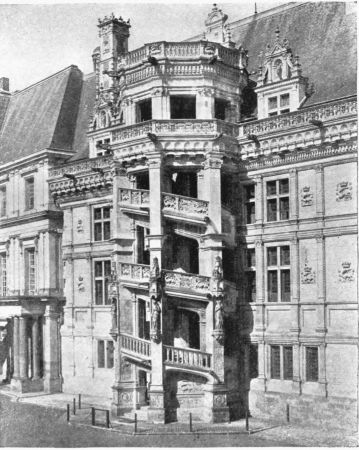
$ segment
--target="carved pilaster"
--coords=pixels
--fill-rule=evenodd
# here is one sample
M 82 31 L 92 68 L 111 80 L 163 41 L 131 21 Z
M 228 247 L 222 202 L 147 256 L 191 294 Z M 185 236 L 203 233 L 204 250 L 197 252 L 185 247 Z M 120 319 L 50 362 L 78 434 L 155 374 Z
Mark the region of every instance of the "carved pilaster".
M 319 333 L 324 333 L 327 331 L 325 314 L 326 294 L 326 281 L 325 276 L 326 272 L 325 253 L 325 239 L 323 235 L 319 235 L 316 237 L 317 249 L 317 296 L 318 300 L 317 313 L 317 326 L 316 331 Z
M 298 220 L 298 176 L 297 169 L 291 169 L 290 168 L 289 173 L 290 205 L 290 210 L 289 215 L 290 219 L 297 220 Z

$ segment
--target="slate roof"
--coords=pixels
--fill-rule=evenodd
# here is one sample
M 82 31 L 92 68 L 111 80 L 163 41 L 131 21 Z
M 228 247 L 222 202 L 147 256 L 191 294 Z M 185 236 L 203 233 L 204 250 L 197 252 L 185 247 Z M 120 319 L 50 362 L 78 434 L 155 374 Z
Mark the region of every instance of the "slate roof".
M 7 109 L 0 139 L 0 163 L 4 164 L 30 155 L 47 148 L 66 150 L 72 150 L 82 85 L 82 72 L 75 66 L 71 66 L 23 90 L 12 95 Z
M 347 14 L 347 7 L 344 2 L 315 2 L 295 5 L 286 9 L 275 8 L 272 14 L 257 14 L 248 19 L 231 23 L 232 38 L 237 45 L 241 44 L 248 50 L 249 60 L 249 72 L 257 70 L 259 65 L 259 52 L 264 52 L 268 43 L 272 44 L 275 38 L 275 29 L 279 27 L 281 39 L 287 38 L 294 55 L 299 55 L 303 76 L 308 77 L 310 83 L 314 83 L 315 93 L 305 102 L 306 106 L 356 94 L 357 62 L 356 47 L 357 43 L 356 28 L 356 14 Z

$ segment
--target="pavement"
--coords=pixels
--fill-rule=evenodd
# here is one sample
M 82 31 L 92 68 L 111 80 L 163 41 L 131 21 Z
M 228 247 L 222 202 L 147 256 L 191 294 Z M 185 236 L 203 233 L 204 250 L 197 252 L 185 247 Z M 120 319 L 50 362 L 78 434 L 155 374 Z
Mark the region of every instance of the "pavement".
M 139 419 L 135 428 L 134 416 L 110 418 L 110 429 L 106 428 L 105 411 L 96 411 L 96 426 L 91 426 L 91 407 L 100 408 L 106 410 L 110 409 L 111 399 L 86 395 L 81 395 L 81 409 L 78 408 L 78 395 L 65 393 L 53 394 L 43 394 L 33 393 L 20 396 L 11 391 L 10 386 L 1 386 L 0 391 L 0 446 L 53 446 L 57 447 L 120 446 L 166 446 L 171 447 L 196 446 L 254 446 L 343 447 L 358 447 L 358 434 L 347 435 L 341 430 L 324 430 L 296 425 L 292 423 L 268 421 L 253 417 L 249 418 L 249 433 L 246 429 L 245 419 L 225 424 L 205 424 L 194 421 L 191 432 L 189 423 L 155 424 L 143 420 L 143 414 L 138 413 Z M 70 404 L 70 421 L 67 422 L 67 404 Z M 76 405 L 74 414 L 73 399 Z M 38 433 L 33 433 L 38 427 Z M 47 432 L 43 435 L 43 429 Z

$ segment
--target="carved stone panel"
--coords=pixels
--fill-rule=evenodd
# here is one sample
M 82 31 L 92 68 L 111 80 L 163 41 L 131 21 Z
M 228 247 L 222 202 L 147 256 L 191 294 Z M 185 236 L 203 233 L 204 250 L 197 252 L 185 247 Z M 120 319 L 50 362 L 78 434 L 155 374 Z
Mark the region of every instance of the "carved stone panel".
M 341 182 L 337 184 L 336 194 L 336 198 L 337 202 L 344 201 L 352 200 L 352 183 L 345 181 L 346 182 Z
M 301 206 L 304 207 L 310 206 L 313 205 L 313 192 L 311 191 L 311 187 L 307 186 L 304 186 L 301 190 L 300 196 L 301 202 Z
M 338 271 L 339 281 L 342 282 L 350 282 L 354 281 L 355 272 L 353 268 L 352 267 L 352 263 L 350 262 L 342 262 L 341 267 Z

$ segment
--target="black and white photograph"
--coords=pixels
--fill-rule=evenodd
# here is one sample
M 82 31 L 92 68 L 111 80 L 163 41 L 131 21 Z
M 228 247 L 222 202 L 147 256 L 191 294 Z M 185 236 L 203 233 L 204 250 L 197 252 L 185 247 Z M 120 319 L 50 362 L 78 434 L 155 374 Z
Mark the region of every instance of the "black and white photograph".
M 0 2 L 0 447 L 191 447 L 358 447 L 359 311 L 358 295 L 357 38 L 357 2 L 327 2 L 243 1 L 230 3 L 153 1 L 117 2 L 51 1 Z

